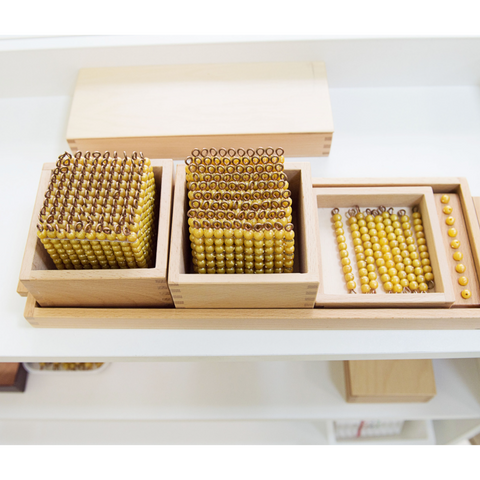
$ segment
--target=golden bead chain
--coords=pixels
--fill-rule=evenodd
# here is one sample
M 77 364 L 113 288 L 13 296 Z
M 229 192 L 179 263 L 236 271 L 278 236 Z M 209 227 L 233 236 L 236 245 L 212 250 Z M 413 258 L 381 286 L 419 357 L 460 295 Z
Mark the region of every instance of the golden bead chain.
M 332 220 L 334 224 L 335 233 L 337 237 L 337 243 L 341 261 L 343 273 L 347 288 L 350 293 L 355 293 L 356 284 L 352 267 L 347 248 L 347 245 L 345 241 L 345 233 L 343 227 L 342 217 L 339 212 L 338 208 L 332 209 Z
M 434 279 L 420 213 L 416 208 L 413 214 L 414 226 L 412 231 L 409 217 L 404 210 L 399 211 L 398 215 L 394 213 L 393 208 L 387 209 L 382 206 L 375 210 L 366 209 L 363 213 L 357 206 L 347 212 L 347 217 L 359 271 L 361 288 L 362 293 L 375 293 L 378 286 L 377 271 L 386 293 L 425 293 L 434 286 Z M 347 282 L 353 279 L 341 218 L 337 208 L 332 212 L 342 264 L 343 273 Z M 414 236 L 414 230 L 417 239 L 418 251 Z
M 455 218 L 450 214 L 453 212 L 453 208 L 449 205 L 450 197 L 447 195 L 442 195 L 440 202 L 446 205 L 443 208 L 443 213 L 448 216 L 445 220 L 446 225 L 450 227 L 448 231 L 448 236 L 453 239 L 450 244 L 452 249 L 457 250 L 460 246 L 460 241 L 455 238 L 458 234 L 457 230 L 453 226 L 455 222 Z M 455 269 L 457 273 L 463 274 L 467 271 L 465 265 L 461 263 L 457 263 Z M 462 261 L 464 255 L 459 251 L 453 252 L 453 259 L 458 262 Z M 464 289 L 461 293 L 462 299 L 468 299 L 473 295 L 469 289 Z M 459 285 L 463 287 L 467 285 L 469 280 L 464 274 L 458 280 Z

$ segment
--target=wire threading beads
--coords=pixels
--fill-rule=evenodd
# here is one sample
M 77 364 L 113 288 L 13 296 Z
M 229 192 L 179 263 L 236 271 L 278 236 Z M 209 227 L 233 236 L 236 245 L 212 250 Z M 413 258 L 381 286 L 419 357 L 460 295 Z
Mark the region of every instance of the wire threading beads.
M 58 269 L 147 268 L 153 264 L 155 182 L 152 165 L 149 159 L 135 152 L 129 158 L 124 151 L 123 159 L 114 152 L 113 158 L 108 151 L 103 155 L 99 152 L 78 152 L 73 156 L 66 152 L 60 156 L 52 173 L 45 197 L 44 203 L 38 217 L 37 234 Z
M 292 220 L 292 200 L 288 180 L 284 171 L 283 149 L 267 147 L 255 149 L 194 149 L 191 156 L 186 159 L 186 178 L 190 210 L 187 214 L 191 237 L 196 230 L 202 230 L 202 235 L 191 243 L 194 271 L 200 273 L 252 274 L 287 273 L 293 272 L 295 244 Z M 203 246 L 204 251 L 198 252 L 197 244 Z
M 349 293 L 356 293 L 355 289 L 356 285 L 354 278 L 353 268 L 352 268 L 344 236 L 344 231 L 343 226 L 342 217 L 339 213 L 338 207 L 332 210 L 332 220 L 334 223 L 335 233 L 337 237 L 337 243 L 339 251 L 341 261 L 342 269 L 346 283 L 347 288 L 349 291 Z

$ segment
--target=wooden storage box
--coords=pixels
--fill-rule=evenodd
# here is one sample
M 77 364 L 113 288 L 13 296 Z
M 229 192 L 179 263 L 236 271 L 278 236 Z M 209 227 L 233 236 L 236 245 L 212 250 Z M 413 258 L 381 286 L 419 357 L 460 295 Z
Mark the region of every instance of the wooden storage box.
M 172 187 L 172 176 L 173 164 L 172 160 L 152 160 L 157 192 L 160 200 L 155 204 L 159 206 L 155 267 L 146 269 L 85 270 L 57 270 L 41 242 L 36 235 L 38 216 L 54 164 L 45 164 L 43 168 L 29 232 L 20 275 L 20 282 L 42 307 L 169 307 L 173 305 L 166 280 L 168 256 Z
M 449 307 L 454 303 L 455 299 L 438 217 L 433 192 L 430 187 L 378 187 L 372 188 L 350 187 L 339 187 L 335 188 L 314 188 L 314 195 L 316 200 L 318 224 L 317 228 L 320 278 L 320 285 L 315 304 L 318 307 L 419 307 Z M 380 279 L 378 277 L 379 287 L 376 294 L 360 294 L 359 276 L 354 254 L 354 249 L 345 212 L 354 206 L 359 206 L 362 211 L 368 208 L 372 209 L 381 205 L 394 208 L 395 212 L 401 208 L 411 216 L 411 207 L 417 206 L 422 216 L 431 264 L 435 277 L 435 287 L 426 294 L 388 294 L 384 292 Z M 345 282 L 332 220 L 332 208 L 339 208 L 343 219 L 346 240 L 350 253 L 353 270 L 357 284 L 357 294 L 349 294 Z
M 424 359 L 420 360 L 376 360 L 344 361 L 346 392 L 346 400 L 350 403 L 393 403 L 426 402 L 432 399 L 436 394 L 436 387 L 432 360 Z
M 294 272 L 286 274 L 249 275 L 245 274 L 221 275 L 202 275 L 193 273 L 187 218 L 188 205 L 185 166 L 179 165 L 176 172 L 168 282 L 176 308 L 313 308 L 319 282 L 315 225 L 312 219 L 315 212 L 311 184 L 310 163 L 285 163 L 285 170 L 292 194 L 293 221 L 295 230 L 295 253 Z
M 207 146 L 237 148 L 252 145 L 281 145 L 290 157 L 316 157 L 329 155 L 333 132 L 333 122 L 325 66 L 323 62 L 279 62 L 273 63 L 257 63 L 194 65 L 165 65 L 82 69 L 79 74 L 74 94 L 67 131 L 67 140 L 72 150 L 129 151 L 140 148 L 149 158 L 162 158 L 185 159 L 193 149 Z

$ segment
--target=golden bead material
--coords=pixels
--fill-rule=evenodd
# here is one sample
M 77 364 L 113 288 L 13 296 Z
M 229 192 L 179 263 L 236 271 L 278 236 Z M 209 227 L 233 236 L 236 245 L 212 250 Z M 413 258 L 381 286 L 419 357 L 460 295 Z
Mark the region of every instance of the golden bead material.
M 63 242 L 58 254 L 49 251 L 58 269 L 74 269 L 145 268 L 151 266 L 153 257 L 153 232 L 155 189 L 155 183 L 151 161 L 135 152 L 129 158 L 125 152 L 123 158 L 119 158 L 115 151 L 113 158 L 108 151 L 103 156 L 98 152 L 84 154 L 77 152 L 74 157 L 67 153 L 60 156 L 52 175 L 45 197 L 44 208 L 40 213 L 39 239 L 48 246 L 48 241 Z
M 461 264 L 457 264 L 455 268 L 456 272 L 459 273 L 463 273 L 467 270 L 466 269 L 465 265 Z
M 460 252 L 455 252 L 453 255 L 453 259 L 457 261 L 461 261 L 463 258 L 463 254 Z
M 467 299 L 469 299 L 471 296 L 472 295 L 470 290 L 466 289 L 464 289 L 461 293 L 462 298 Z
M 458 281 L 459 285 L 464 286 L 466 286 L 468 283 L 468 278 L 464 276 L 463 276 L 458 279 Z
M 443 210 L 442 210 L 445 215 L 449 215 L 453 212 L 453 208 L 449 205 L 445 205 L 447 206 L 443 207 Z
M 455 221 L 455 218 L 451 216 L 450 216 L 446 218 L 445 223 L 450 226 L 454 225 Z
M 205 238 L 206 267 L 204 272 L 203 260 L 192 246 L 192 253 L 194 268 L 198 273 L 237 274 L 248 274 L 291 273 L 294 269 L 295 235 L 292 222 L 292 200 L 288 180 L 284 172 L 283 148 L 255 149 L 195 149 L 185 162 L 189 204 L 188 221 L 190 227 L 194 226 L 194 221 L 199 222 L 206 233 L 211 227 L 214 233 L 213 238 Z M 337 242 L 341 244 L 344 231 L 340 220 L 335 220 Z
M 441 200 L 440 198 L 441 203 L 446 204 L 450 201 L 450 197 L 449 196 L 445 194 L 446 195 L 442 195 Z
M 450 228 L 448 231 L 448 236 L 452 237 L 456 237 L 458 233 L 458 231 L 454 228 Z
M 454 239 L 456 240 L 451 241 L 450 245 L 452 249 L 457 249 L 459 248 L 461 244 L 459 240 L 458 239 Z

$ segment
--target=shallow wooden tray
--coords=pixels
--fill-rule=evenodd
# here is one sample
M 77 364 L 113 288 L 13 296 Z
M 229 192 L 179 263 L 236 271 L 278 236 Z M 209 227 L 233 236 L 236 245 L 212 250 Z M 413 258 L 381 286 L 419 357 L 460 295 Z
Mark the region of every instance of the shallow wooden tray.
M 318 210 L 317 238 L 320 276 L 320 285 L 315 304 L 319 307 L 343 308 L 348 307 L 361 307 L 365 308 L 382 307 L 450 307 L 455 300 L 449 269 L 433 193 L 431 187 L 379 187 L 371 188 L 353 187 L 313 188 Z M 362 210 L 383 205 L 387 207 L 406 208 L 417 206 L 422 214 L 424 230 L 429 250 L 430 258 L 435 277 L 435 289 L 426 294 L 386 294 L 380 282 L 376 294 L 360 294 L 358 282 L 359 278 L 346 217 L 343 216 L 346 241 L 349 246 L 353 269 L 357 283 L 357 294 L 349 294 L 344 279 L 336 240 L 331 219 L 331 210 L 336 207 L 345 212 L 344 208 L 351 208 L 357 204 Z
M 35 328 L 69 328 L 154 329 L 238 330 L 441 330 L 480 329 L 480 309 L 475 307 L 458 309 L 428 308 L 331 309 L 327 308 L 303 309 L 217 309 L 127 308 L 114 309 L 104 308 L 41 308 L 30 293 L 27 299 L 24 315 L 28 322 Z M 475 266 L 479 271 L 479 244 L 474 241 L 480 238 L 480 230 L 472 197 L 466 180 L 458 178 L 409 178 L 405 179 L 314 179 L 313 183 L 315 187 L 360 186 L 431 186 L 436 193 L 457 193 L 461 202 Z M 19 285 L 19 293 L 25 295 L 25 290 Z M 480 198 L 475 199 L 480 211 Z

